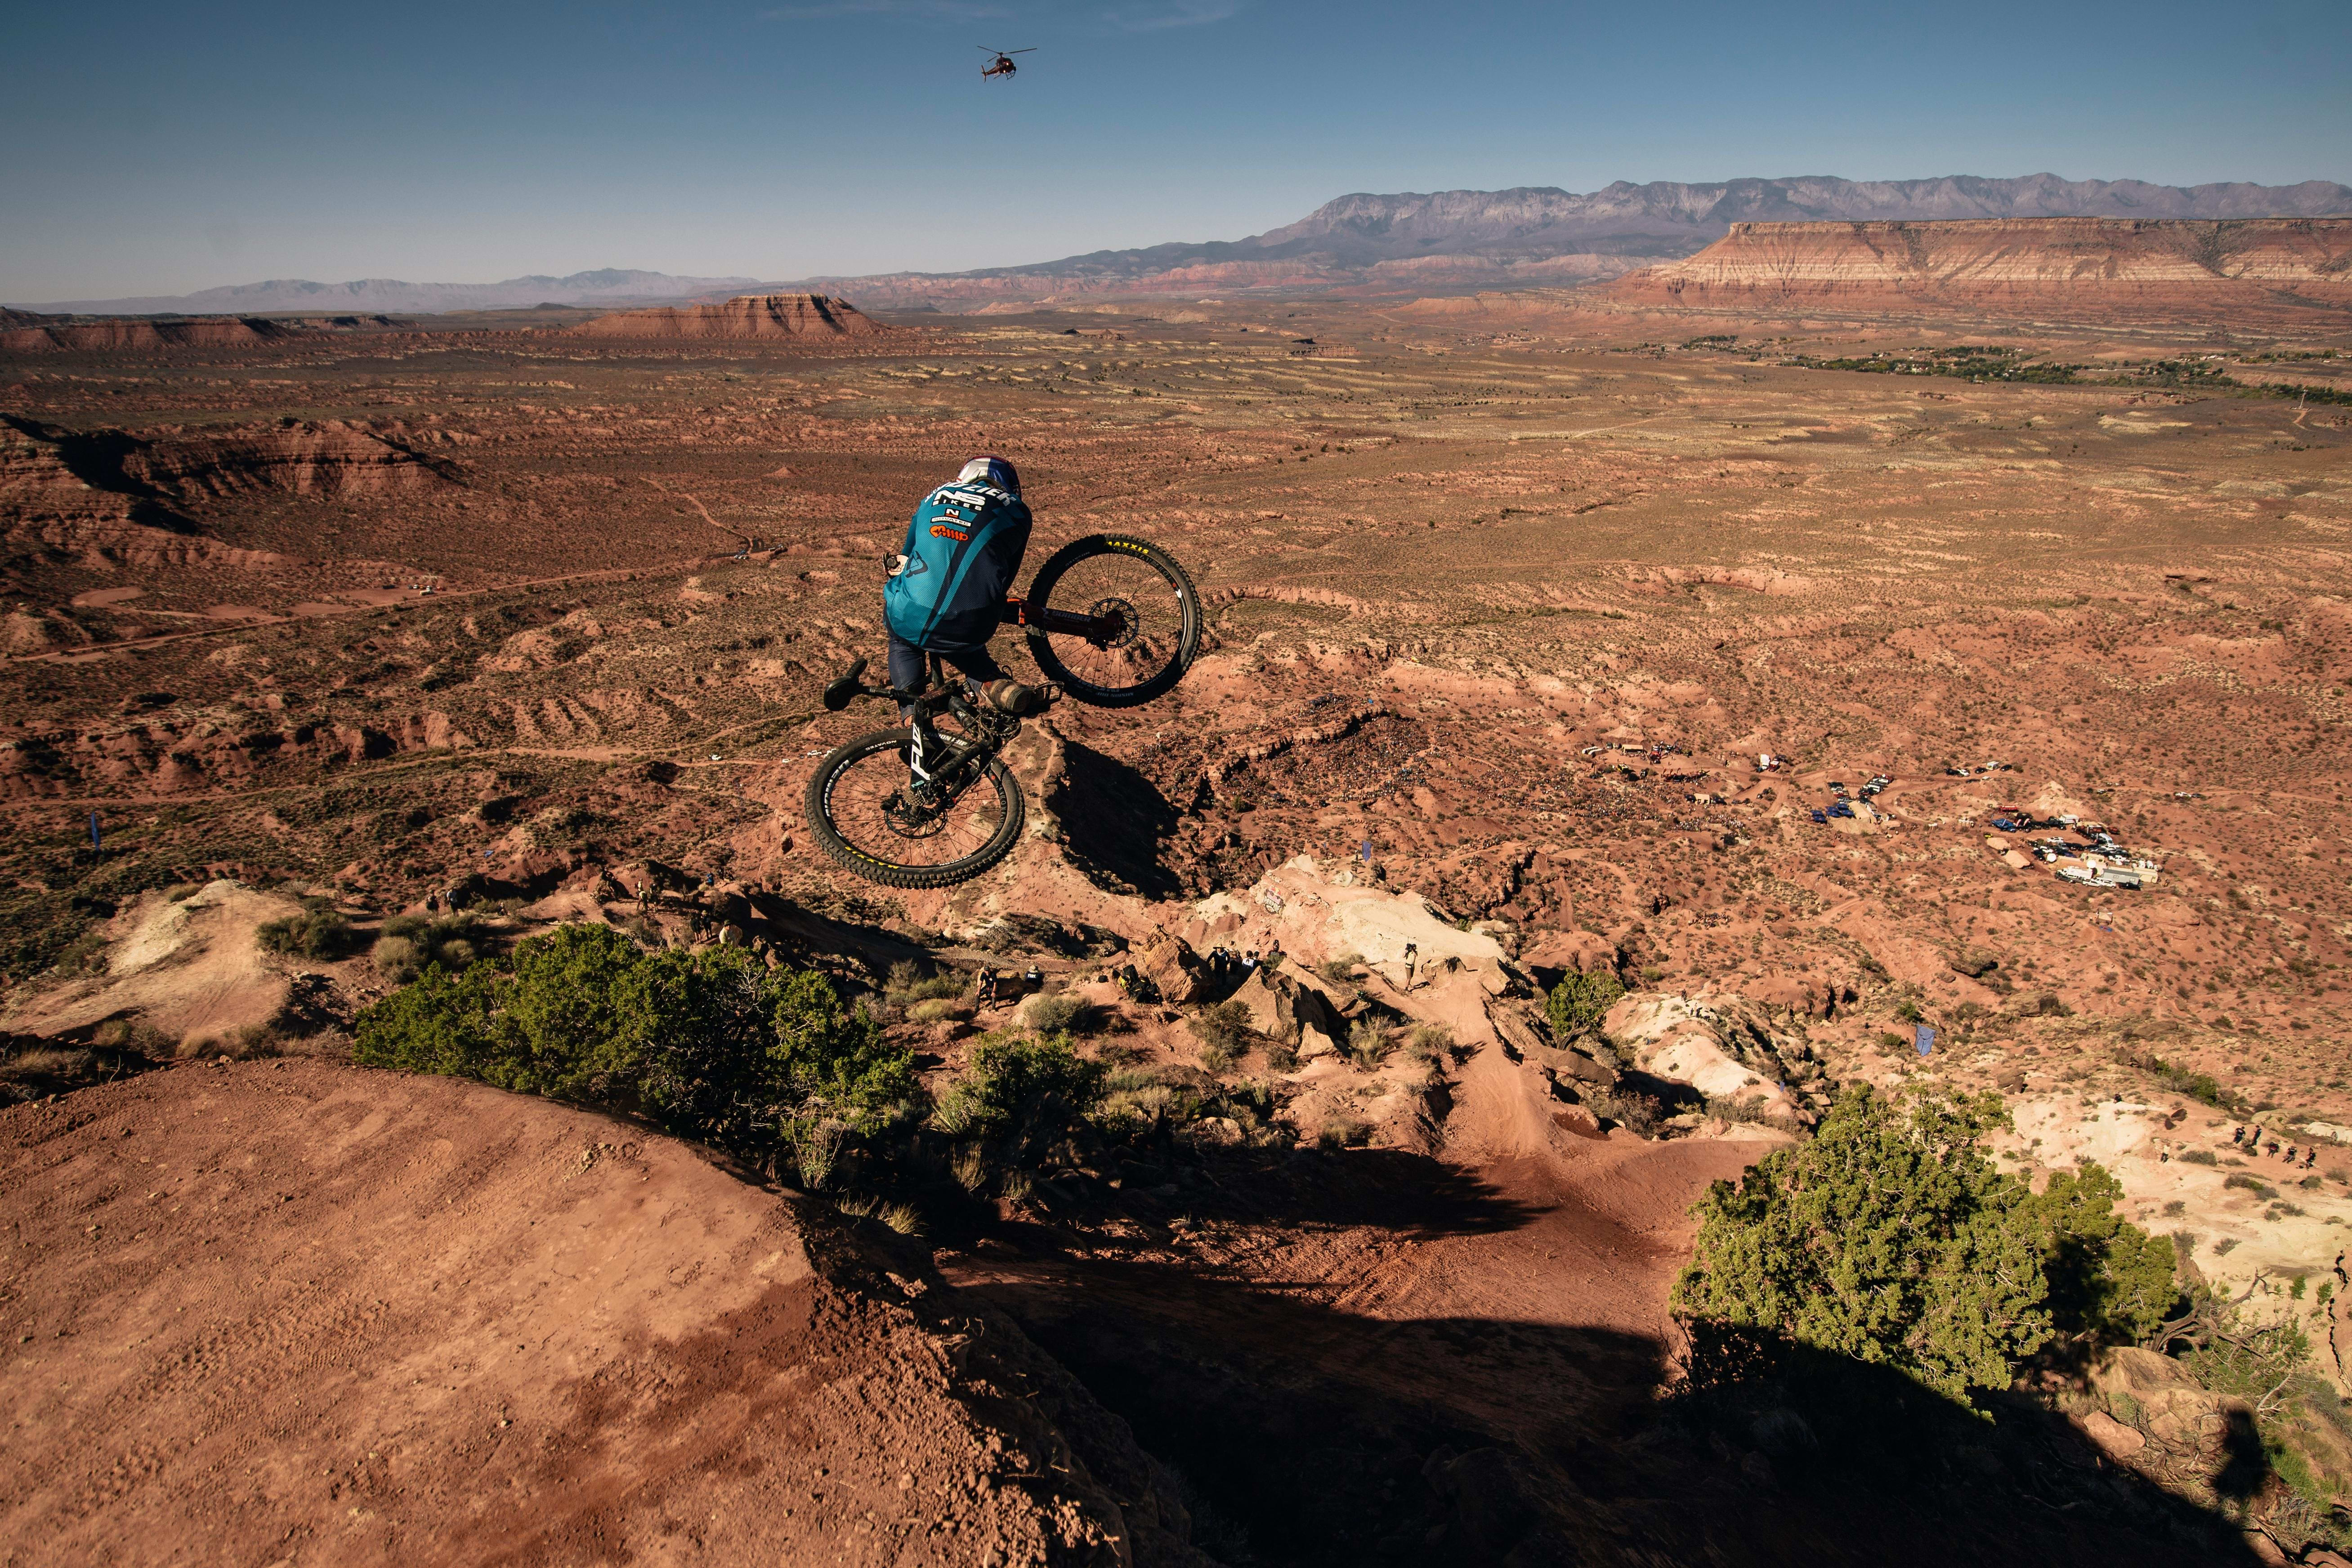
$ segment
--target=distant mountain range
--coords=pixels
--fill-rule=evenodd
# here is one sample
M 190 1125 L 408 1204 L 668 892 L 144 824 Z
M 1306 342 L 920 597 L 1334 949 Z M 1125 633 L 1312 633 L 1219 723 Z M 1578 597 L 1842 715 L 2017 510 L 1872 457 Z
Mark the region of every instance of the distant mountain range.
M 1333 290 L 1390 294 L 1578 283 L 1616 276 L 1651 261 L 1691 256 L 1743 221 L 1910 220 L 2069 216 L 2170 218 L 2293 217 L 2352 214 L 2352 187 L 2322 180 L 2279 187 L 2231 182 L 2183 187 L 2129 181 L 2075 181 L 2042 174 L 2005 179 L 1960 176 L 1865 183 L 1828 176 L 1612 185 L 1586 195 L 1549 187 L 1340 196 L 1295 223 L 1246 238 L 1101 251 L 1025 266 L 947 274 L 896 273 L 769 281 L 609 269 L 470 286 L 365 279 L 336 285 L 282 279 L 167 298 L 68 301 L 29 308 L 87 314 L 429 313 L 550 304 L 631 306 L 719 299 L 747 292 L 814 291 L 843 296 L 866 308 L 970 310 L 1095 296 L 1178 296 L 1251 290 Z
M 1296 223 L 1242 239 L 1092 253 L 1029 266 L 952 274 L 895 274 L 806 279 L 789 286 L 846 295 L 867 308 L 972 309 L 1095 294 L 1127 295 L 1321 289 L 1378 293 L 1573 283 L 1614 276 L 1652 261 L 1688 257 L 1745 221 L 1921 220 L 2053 216 L 2224 218 L 2352 215 L 2352 187 L 2323 180 L 2280 187 L 2235 183 L 2175 187 L 2134 181 L 2073 181 L 2040 174 L 2006 180 L 1963 176 L 1864 183 L 1829 176 L 1747 178 L 1707 184 L 1619 182 L 1588 195 L 1548 187 L 1339 196 Z
M 19 307 L 48 313 L 102 314 L 320 314 L 380 313 L 430 314 L 475 310 L 525 308 L 543 303 L 632 305 L 711 293 L 752 290 L 760 286 L 756 279 L 682 277 L 645 270 L 605 268 L 557 277 L 534 274 L 487 284 L 415 283 L 373 278 L 332 284 L 285 279 L 213 289 L 181 296 L 65 301 Z

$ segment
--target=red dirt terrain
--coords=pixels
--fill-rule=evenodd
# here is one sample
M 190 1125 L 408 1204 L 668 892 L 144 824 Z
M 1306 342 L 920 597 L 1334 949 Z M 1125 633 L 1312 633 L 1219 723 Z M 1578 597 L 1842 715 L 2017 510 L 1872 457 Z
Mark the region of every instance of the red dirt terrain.
M 2124 1403 L 1950 1436 L 1916 1473 L 1832 1486 L 1768 1427 L 1697 1436 L 1660 1402 L 1681 1347 L 1665 1302 L 1701 1192 L 1800 1129 L 1844 1079 L 1998 1092 L 2018 1119 L 2003 1159 L 2027 1176 L 2093 1154 L 2201 1273 L 2309 1324 L 2315 1378 L 2351 1388 L 2318 1300 L 2352 1221 L 2352 909 L 2343 893 L 2352 621 L 2351 333 L 2336 305 L 2227 304 L 2272 285 L 2221 279 L 2210 318 L 2040 310 L 1897 290 L 1701 308 L 1562 289 L 1385 306 L 1318 300 L 889 321 L 874 333 L 689 338 L 424 328 L 0 358 L 0 1085 L 9 1168 L 5 1542 L 32 1563 L 28 1520 L 128 1561 L 144 1519 L 260 1561 L 425 1551 L 427 1520 L 478 1546 L 505 1517 L 518 1552 L 655 1561 L 790 1559 L 983 1561 L 891 1521 L 952 1518 L 1017 1562 L 1166 1541 L 1232 1563 L 2229 1561 L 2242 1550 L 2211 1498 L 2127 1461 Z M 1029 1201 L 924 1200 L 922 1242 L 893 1240 L 585 1112 L 331 1066 L 387 972 L 266 952 L 254 928 L 309 905 L 342 910 L 363 938 L 427 901 L 472 913 L 487 952 L 571 918 L 684 943 L 738 937 L 871 994 L 895 962 L 1027 966 L 1103 1011 L 1085 1050 L 1156 1095 L 1263 1092 L 1264 1119 L 1204 1118 L 1169 1149 L 1045 1176 Z M 815 756 L 868 722 L 815 700 L 848 658 L 877 653 L 878 565 L 916 499 L 976 448 L 1015 457 L 1046 548 L 1107 527 L 1157 538 L 1192 567 L 1208 616 L 1202 658 L 1169 699 L 1127 712 L 1059 707 L 1013 748 L 1033 826 L 1004 866 L 950 891 L 900 896 L 846 877 L 811 851 L 799 802 Z M 1210 949 L 1281 950 L 1276 981 L 1237 994 L 1268 1045 L 1204 1066 L 1184 977 Z M 1536 993 L 1574 969 L 1629 985 L 1593 1055 L 1549 1039 Z M 936 1079 L 1010 1010 L 924 1019 L 871 996 Z M 1044 1354 L 1019 1376 L 954 1361 L 971 1321 L 1015 1321 Z M 1450 1048 L 1368 1059 L 1350 1026 L 1382 1017 L 1449 1031 Z M 2313 1165 L 2240 1152 L 2200 1073 Z M 742 1261 L 805 1255 L 793 1318 Z M 1135 961 L 1182 1000 L 1133 1004 L 1098 976 Z M 762 1405 L 764 1365 L 811 1368 Z
M 1001 1317 L 949 1295 L 916 1264 L 884 1259 L 677 1142 L 604 1119 L 457 1082 L 281 1061 L 195 1066 L 10 1111 L 0 1124 L 0 1179 L 8 1223 L 0 1386 L 0 1563 L 183 1561 L 306 1563 L 1192 1563 L 1182 1514 L 1133 1441 Z

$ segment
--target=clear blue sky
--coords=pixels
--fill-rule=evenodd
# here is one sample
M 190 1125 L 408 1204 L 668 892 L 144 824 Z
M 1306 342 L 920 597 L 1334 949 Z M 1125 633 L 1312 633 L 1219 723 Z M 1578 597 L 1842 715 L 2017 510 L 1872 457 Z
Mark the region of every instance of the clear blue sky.
M 0 298 L 23 301 L 170 292 L 271 277 L 468 281 L 610 266 L 758 278 L 1008 264 L 1175 239 L 1232 238 L 1286 223 L 1339 193 L 1816 174 L 1867 178 L 2038 173 L 2167 182 L 2352 180 L 2352 5 L 2342 0 L 1965 5 L 1461 0 L 1448 5 L 1244 0 L 755 0 L 744 4 L 158 5 L 86 3 L 14 8 L 0 30 L 12 66 L 0 104 Z M 1014 82 L 981 82 L 979 45 L 1038 47 Z

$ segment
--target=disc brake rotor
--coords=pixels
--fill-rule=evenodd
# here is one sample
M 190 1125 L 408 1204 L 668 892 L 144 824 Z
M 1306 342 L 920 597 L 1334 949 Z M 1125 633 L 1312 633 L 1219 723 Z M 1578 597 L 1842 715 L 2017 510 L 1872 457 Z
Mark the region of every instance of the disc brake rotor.
M 884 805 L 882 815 L 890 830 L 900 837 L 921 838 L 938 836 L 945 827 L 944 814 L 935 805 L 927 803 L 904 788 L 893 792 Z
M 1088 609 L 1088 616 L 1098 622 L 1116 617 L 1119 630 L 1111 637 L 1089 636 L 1087 640 L 1097 647 L 1108 649 L 1130 646 L 1138 640 L 1140 629 L 1140 617 L 1132 603 L 1125 598 L 1113 596 L 1097 600 Z

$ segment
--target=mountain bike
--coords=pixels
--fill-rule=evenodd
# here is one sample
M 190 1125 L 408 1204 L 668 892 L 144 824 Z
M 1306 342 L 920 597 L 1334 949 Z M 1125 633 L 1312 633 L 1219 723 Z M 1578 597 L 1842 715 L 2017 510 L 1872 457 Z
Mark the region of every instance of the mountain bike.
M 1021 728 L 1022 719 L 979 700 L 935 654 L 928 661 L 928 684 L 905 689 L 863 681 L 867 661 L 860 658 L 824 689 L 823 701 L 834 712 L 862 700 L 887 700 L 913 708 L 910 725 L 866 732 L 839 746 L 820 762 L 807 785 L 804 808 L 811 833 L 825 855 L 847 869 L 883 885 L 908 889 L 941 888 L 971 879 L 1004 858 L 1017 843 L 1026 815 L 1021 789 L 1000 754 Z M 1024 628 L 1030 654 L 1045 679 L 1046 704 L 1066 698 L 1103 708 L 1129 708 L 1160 697 L 1178 684 L 1198 651 L 1202 619 L 1195 588 L 1175 558 L 1147 541 L 1099 533 L 1074 541 L 1046 559 L 1024 596 L 1007 600 L 1003 622 Z M 917 779 L 909 766 L 913 724 L 926 727 L 925 779 Z

